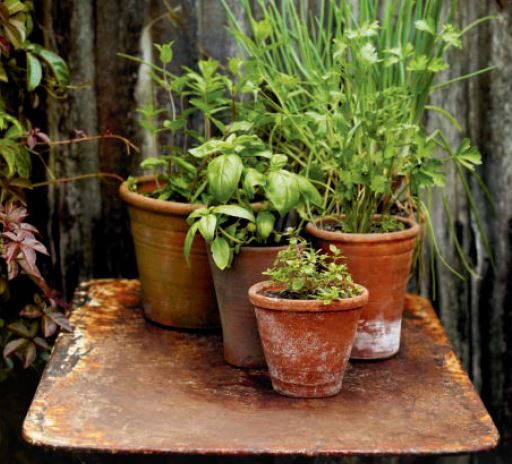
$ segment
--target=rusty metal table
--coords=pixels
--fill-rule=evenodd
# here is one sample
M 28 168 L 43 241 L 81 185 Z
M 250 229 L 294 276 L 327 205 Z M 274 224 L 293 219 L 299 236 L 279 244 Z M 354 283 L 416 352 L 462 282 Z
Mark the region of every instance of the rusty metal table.
M 24 437 L 29 443 L 58 449 L 120 453 L 247 455 L 379 455 L 464 453 L 490 450 L 498 444 L 497 430 L 455 355 L 429 302 L 417 296 L 407 296 L 401 352 L 394 358 L 380 362 L 352 363 L 346 374 L 342 394 L 332 398 L 319 400 L 290 399 L 274 394 L 265 370 L 238 370 L 223 363 L 220 336 L 216 334 L 195 334 L 158 328 L 145 321 L 139 308 L 139 285 L 137 281 L 103 280 L 83 284 L 77 292 L 72 320 L 75 332 L 60 334 L 24 424 Z

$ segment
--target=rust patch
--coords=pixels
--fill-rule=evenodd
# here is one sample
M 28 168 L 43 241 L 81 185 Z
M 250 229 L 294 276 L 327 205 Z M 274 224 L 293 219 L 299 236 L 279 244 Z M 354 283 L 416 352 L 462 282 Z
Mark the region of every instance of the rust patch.
M 232 368 L 223 362 L 221 340 L 218 335 L 193 334 L 159 328 L 146 322 L 139 309 L 139 282 L 123 280 L 91 281 L 78 289 L 72 320 L 75 333 L 60 335 L 25 422 L 23 432 L 26 440 L 37 445 L 77 451 L 87 450 L 120 453 L 169 453 L 239 455 L 269 454 L 282 455 L 372 455 L 468 453 L 493 449 L 499 440 L 497 430 L 450 346 L 445 333 L 427 300 L 409 295 L 406 300 L 401 351 L 394 358 L 379 362 L 353 362 L 346 372 L 342 391 L 338 396 L 320 400 L 293 400 L 273 393 L 266 370 L 243 370 Z

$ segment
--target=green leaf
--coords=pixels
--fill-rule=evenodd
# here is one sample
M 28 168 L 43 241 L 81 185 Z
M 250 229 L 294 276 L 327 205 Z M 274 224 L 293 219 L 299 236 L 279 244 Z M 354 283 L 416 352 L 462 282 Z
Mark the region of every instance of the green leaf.
M 406 70 L 415 72 L 416 71 L 424 71 L 427 69 L 429 62 L 429 58 L 425 55 L 419 55 L 411 59 Z
M 471 145 L 470 139 L 464 139 L 459 146 L 458 150 L 455 154 L 455 160 L 463 166 L 470 171 L 474 171 L 474 166 L 482 164 L 481 155 L 479 151 L 476 147 Z
M 173 41 L 166 44 L 161 45 L 155 44 L 155 46 L 158 50 L 159 52 L 159 56 L 160 60 L 164 65 L 168 64 L 172 61 L 173 57 L 173 51 L 172 47 L 174 42 Z
M 215 236 L 215 232 L 217 223 L 217 218 L 214 214 L 210 214 L 206 216 L 204 216 L 200 219 L 198 223 L 198 227 L 199 231 L 205 240 L 209 242 L 213 240 Z
M 255 197 L 256 191 L 255 187 L 259 186 L 264 187 L 266 183 L 266 179 L 265 175 L 253 168 L 248 168 L 247 172 L 244 178 L 243 185 L 244 190 L 251 201 Z
M 168 120 L 164 120 L 163 124 L 162 124 L 164 128 L 169 130 L 174 133 L 180 129 L 181 129 L 186 126 L 186 122 L 184 119 L 180 119 L 170 120 L 166 119 Z
M 154 170 L 162 168 L 166 168 L 168 166 L 168 162 L 166 159 L 154 157 L 150 157 L 145 159 L 140 163 L 140 166 L 142 170 Z
M 434 35 L 435 33 L 435 26 L 432 18 L 428 18 L 427 20 L 423 20 L 425 19 L 415 21 L 415 25 L 416 29 L 420 31 L 430 33 L 428 34 Z
M 223 270 L 230 265 L 231 257 L 231 251 L 227 240 L 221 237 L 217 237 L 212 243 L 211 248 L 212 256 L 215 263 L 219 269 Z
M 435 73 L 449 69 L 449 65 L 444 59 L 440 58 L 436 58 L 432 60 L 431 61 L 428 66 L 428 71 Z
M 10 15 L 12 16 L 20 12 L 27 12 L 28 10 L 27 5 L 26 5 L 22 2 L 19 0 L 5 0 L 4 3 Z
M 282 169 L 286 166 L 288 162 L 288 158 L 286 155 L 280 154 L 277 154 L 273 155 L 270 161 L 270 170 L 273 171 L 278 171 Z
M 70 74 L 68 66 L 64 60 L 60 56 L 53 52 L 45 49 L 41 47 L 35 48 L 35 53 L 47 63 L 56 79 L 59 86 L 63 87 L 69 84 L 70 80 Z
M 221 140 L 217 139 L 212 139 L 197 147 L 189 150 L 189 153 L 193 156 L 197 158 L 204 158 L 210 155 L 218 152 L 225 147 L 225 142 Z
M 42 78 L 42 67 L 40 62 L 32 53 L 26 53 L 27 61 L 27 87 L 28 91 L 33 91 L 40 85 Z
M 256 40 L 259 41 L 264 40 L 269 37 L 272 33 L 272 24 L 269 18 L 261 21 L 257 21 L 253 22 L 253 29 Z
M 229 216 L 238 218 L 245 219 L 251 222 L 255 222 L 254 214 L 250 211 L 242 207 L 234 205 L 222 205 L 214 208 L 213 211 L 216 214 L 221 214 Z
M 310 180 L 303 176 L 297 175 L 297 179 L 300 191 L 301 194 L 306 201 L 308 201 L 317 206 L 322 206 L 323 202 L 322 197 L 316 188 L 311 182 Z
M 0 82 L 8 83 L 8 76 L 6 72 L 5 68 L 1 63 L 0 66 Z
M 13 176 L 16 172 L 16 160 L 17 154 L 13 147 L 9 145 L 5 144 L 0 144 L 0 153 L 4 159 L 7 164 L 8 172 L 8 176 Z
M 237 155 L 231 154 L 229 155 L 221 155 L 211 161 L 208 166 L 207 171 L 207 178 L 210 192 L 219 202 L 224 203 L 228 201 L 237 189 L 242 174 L 243 164 L 241 158 Z
M 275 220 L 275 216 L 271 212 L 265 211 L 261 211 L 257 214 L 256 221 L 256 226 L 257 234 L 260 239 L 265 240 L 270 236 L 274 229 Z
M 460 30 L 453 25 L 449 24 L 444 24 L 443 29 L 441 37 L 444 42 L 459 49 L 463 48 L 462 47 L 462 43 L 461 39 L 462 33 Z
M 300 193 L 299 184 L 295 175 L 285 170 L 282 170 L 277 172 L 272 172 L 268 175 L 268 179 L 266 187 L 266 195 L 274 207 L 282 217 L 296 206 L 300 200 Z
M 375 47 L 372 43 L 368 43 L 362 47 L 361 50 L 361 56 L 362 60 L 368 64 L 373 64 L 377 63 L 378 59 L 378 57 L 377 52 Z
M 381 175 L 377 175 L 377 176 L 372 177 L 370 187 L 372 191 L 379 195 L 385 193 L 388 187 L 389 187 L 388 182 L 386 177 Z
M 203 207 L 195 210 L 191 213 L 189 215 L 187 219 L 187 220 L 190 224 L 191 221 L 189 220 L 206 216 L 207 215 L 211 212 L 210 211 L 208 208 Z
M 194 239 L 199 227 L 199 222 L 194 222 L 189 229 L 185 238 L 184 247 L 184 255 L 187 262 L 188 263 L 189 261 L 190 253 L 194 240 Z

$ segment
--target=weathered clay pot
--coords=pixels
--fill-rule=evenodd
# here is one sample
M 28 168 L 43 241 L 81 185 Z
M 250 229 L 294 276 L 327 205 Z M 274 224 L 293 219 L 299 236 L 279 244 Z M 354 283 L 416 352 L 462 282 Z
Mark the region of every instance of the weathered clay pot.
M 326 305 L 322 301 L 282 299 L 270 296 L 266 292 L 273 289 L 268 282 L 260 282 L 249 289 L 249 298 L 255 308 L 259 331 L 273 386 L 276 391 L 286 396 L 308 398 L 316 398 L 337 395 L 341 389 L 343 377 L 352 347 L 360 314 L 368 300 L 368 291 L 364 288 L 362 294 L 352 298 L 334 301 Z
M 284 245 L 274 247 L 242 247 L 240 253 L 234 257 L 232 266 L 222 271 L 215 265 L 209 251 L 208 253 L 219 309 L 223 335 L 224 359 L 233 366 L 244 368 L 255 368 L 266 367 L 266 363 L 258 333 L 254 309 L 248 298 L 248 291 L 251 286 L 262 280 L 262 273 L 271 267 L 279 251 L 284 250 Z
M 329 246 L 333 244 L 340 249 L 354 280 L 368 289 L 370 295 L 368 304 L 361 315 L 351 358 L 356 359 L 383 359 L 391 357 L 399 351 L 400 344 L 401 324 L 406 288 L 410 273 L 413 253 L 421 226 L 412 220 L 396 217 L 407 226 L 405 230 L 396 232 L 373 234 L 356 234 L 326 231 L 317 226 L 321 220 L 317 221 L 317 225 L 307 224 L 307 232 L 314 237 L 317 247 L 329 253 Z
M 189 264 L 184 260 L 183 247 L 188 227 L 186 220 L 189 213 L 202 206 L 153 199 L 129 190 L 125 182 L 120 189 L 120 195 L 129 206 L 132 233 L 134 241 L 137 263 L 143 298 L 143 305 L 146 317 L 151 321 L 167 326 L 190 329 L 206 329 L 220 326 L 213 284 L 206 252 L 206 244 L 200 236 L 196 237 L 191 251 Z M 155 188 L 154 178 L 142 176 L 139 180 L 139 192 L 144 193 Z

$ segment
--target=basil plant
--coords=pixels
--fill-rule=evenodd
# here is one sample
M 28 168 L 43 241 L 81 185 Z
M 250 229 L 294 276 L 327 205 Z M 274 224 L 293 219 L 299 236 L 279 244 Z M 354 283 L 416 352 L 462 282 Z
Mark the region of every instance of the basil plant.
M 234 256 L 242 246 L 255 245 L 275 245 L 282 241 L 288 226 L 297 225 L 298 213 L 304 213 L 310 205 L 320 205 L 322 201 L 320 194 L 310 181 L 305 177 L 287 170 L 288 156 L 272 153 L 258 136 L 242 132 L 232 133 L 223 139 L 213 139 L 190 151 L 192 155 L 207 162 L 205 187 L 209 195 L 208 205 L 191 213 L 188 219 L 190 226 L 185 243 L 185 255 L 188 259 L 194 238 L 198 232 L 209 244 L 214 262 L 222 270 L 230 266 Z

